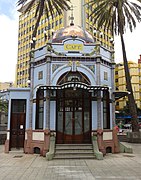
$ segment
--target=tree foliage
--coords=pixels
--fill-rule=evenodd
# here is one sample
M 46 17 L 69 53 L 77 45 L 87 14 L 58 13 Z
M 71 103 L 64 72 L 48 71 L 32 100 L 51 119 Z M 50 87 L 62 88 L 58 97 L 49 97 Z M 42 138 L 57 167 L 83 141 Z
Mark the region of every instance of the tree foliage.
M 0 112 L 3 112 L 8 113 L 8 103 L 6 101 L 2 100 L 0 100 Z
M 93 16 L 93 21 L 94 25 L 96 22 L 98 26 L 98 30 L 100 27 L 104 27 L 106 29 L 110 29 L 116 34 L 124 34 L 126 31 L 127 26 L 130 29 L 131 33 L 136 26 L 136 22 L 138 21 L 139 23 L 141 20 L 141 0 L 136 0 L 132 1 L 128 0 L 92 0 L 89 2 L 89 6 L 93 6 L 94 7 L 92 12 L 90 16 Z

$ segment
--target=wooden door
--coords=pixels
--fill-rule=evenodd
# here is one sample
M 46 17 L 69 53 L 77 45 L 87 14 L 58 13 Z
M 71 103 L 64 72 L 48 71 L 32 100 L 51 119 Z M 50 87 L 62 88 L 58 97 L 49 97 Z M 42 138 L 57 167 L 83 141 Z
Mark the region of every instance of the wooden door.
M 90 143 L 91 141 L 90 133 L 91 125 L 90 116 L 91 112 L 90 101 L 90 97 L 89 93 L 81 89 L 79 89 L 76 91 L 68 89 L 63 92 L 58 93 L 57 106 L 57 143 Z
M 83 117 L 82 106 L 82 99 L 68 99 L 70 100 L 65 100 L 65 105 L 64 122 L 64 143 L 82 143 L 83 141 L 83 120 L 82 115 Z
M 25 113 L 12 113 L 11 120 L 11 136 L 10 140 L 11 140 L 10 144 L 11 146 L 9 147 L 14 148 L 22 148 L 24 147 L 25 131 Z
M 12 100 L 11 107 L 11 113 L 10 130 L 10 148 L 22 148 L 24 147 L 25 133 L 25 126 L 26 122 L 25 124 L 26 118 L 26 100 Z

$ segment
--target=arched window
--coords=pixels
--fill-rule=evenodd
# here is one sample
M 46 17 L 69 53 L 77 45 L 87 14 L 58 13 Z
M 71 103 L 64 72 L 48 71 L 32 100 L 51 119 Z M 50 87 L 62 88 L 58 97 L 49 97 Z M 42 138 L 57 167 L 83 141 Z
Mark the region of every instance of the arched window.
M 82 82 L 89 85 L 91 84 L 87 76 L 84 74 L 78 71 L 74 72 L 70 71 L 71 72 L 68 72 L 62 75 L 59 79 L 57 83 L 59 85 L 60 85 L 67 82 Z

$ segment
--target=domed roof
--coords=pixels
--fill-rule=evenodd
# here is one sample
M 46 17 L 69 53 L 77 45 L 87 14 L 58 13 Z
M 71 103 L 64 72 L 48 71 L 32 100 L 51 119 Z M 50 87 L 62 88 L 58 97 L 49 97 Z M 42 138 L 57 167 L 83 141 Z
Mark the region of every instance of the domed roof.
M 53 36 L 52 41 L 52 43 L 60 43 L 67 38 L 70 38 L 68 37 L 72 38 L 74 37 L 82 39 L 87 43 L 93 43 L 94 41 L 92 36 L 85 30 L 78 26 L 77 26 L 71 25 L 73 26 L 67 26 L 66 28 L 62 28 L 56 32 Z

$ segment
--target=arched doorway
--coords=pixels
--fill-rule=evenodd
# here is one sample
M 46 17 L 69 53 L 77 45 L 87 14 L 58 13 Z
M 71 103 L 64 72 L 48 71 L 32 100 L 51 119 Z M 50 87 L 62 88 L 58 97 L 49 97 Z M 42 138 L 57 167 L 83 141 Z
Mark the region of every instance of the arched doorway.
M 78 72 L 72 73 L 74 72 L 70 72 L 65 74 L 58 80 L 58 85 L 65 84 L 74 82 L 76 86 L 67 85 L 65 89 L 57 90 L 57 113 L 56 111 L 57 117 L 57 121 L 56 125 L 57 135 L 56 139 L 57 143 L 90 143 L 91 141 L 91 95 L 87 89 L 82 85 L 87 84 L 89 85 L 90 83 L 88 79 L 84 74 Z

